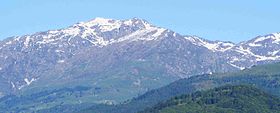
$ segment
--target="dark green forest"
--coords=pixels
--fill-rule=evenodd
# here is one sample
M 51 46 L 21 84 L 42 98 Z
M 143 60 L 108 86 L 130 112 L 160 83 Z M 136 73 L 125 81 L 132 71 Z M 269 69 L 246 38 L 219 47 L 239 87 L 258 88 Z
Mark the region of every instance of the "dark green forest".
M 226 85 L 228 86 L 224 86 L 205 91 L 200 91 L 187 95 L 176 96 L 171 99 L 164 102 L 160 103 L 153 107 L 139 113 L 280 113 L 280 98 L 273 96 L 254 87 L 250 86 L 246 86 L 242 85 L 236 86 Z

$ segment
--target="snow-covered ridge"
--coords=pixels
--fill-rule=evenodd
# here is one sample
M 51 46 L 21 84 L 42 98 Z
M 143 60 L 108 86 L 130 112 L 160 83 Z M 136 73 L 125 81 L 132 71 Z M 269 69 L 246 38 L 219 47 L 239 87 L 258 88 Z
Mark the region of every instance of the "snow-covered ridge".
M 280 51 L 276 51 L 270 52 L 268 53 L 274 55 L 272 56 L 265 55 L 260 55 L 256 53 L 252 52 L 250 48 L 244 48 L 243 46 L 239 46 L 235 48 L 234 51 L 236 51 L 244 55 L 255 57 L 255 60 L 258 61 L 273 60 L 279 60 L 280 58 L 280 56 L 274 56 Z
M 89 28 L 95 26 L 99 26 L 99 29 L 103 32 L 110 31 L 114 29 L 120 28 L 121 24 L 122 26 L 122 21 L 118 20 L 108 19 L 97 17 L 99 18 L 96 18 L 90 21 L 86 22 L 81 22 L 75 25 L 77 26 L 81 26 Z
M 273 44 L 274 43 L 279 44 L 280 40 L 280 33 L 274 33 L 267 35 L 263 36 L 259 36 L 252 40 L 254 41 L 251 43 L 255 44 L 260 43 L 267 40 L 271 40 Z
M 135 18 L 126 20 L 117 20 L 101 18 L 95 18 L 95 19 L 85 22 L 80 22 L 71 26 L 68 27 L 68 28 L 56 30 L 52 30 L 48 31 L 41 35 L 42 39 L 42 40 L 37 41 L 36 43 L 41 44 L 56 44 L 55 42 L 59 41 L 68 37 L 70 41 L 72 37 L 78 37 L 82 38 L 96 46 L 100 46 L 100 47 L 119 42 L 125 38 L 129 37 L 130 35 L 142 33 L 150 33 L 155 40 L 158 37 L 163 36 L 164 33 L 167 29 L 162 28 L 154 26 L 142 19 Z M 139 30 L 134 31 L 126 36 L 119 37 L 118 39 L 110 39 L 103 37 L 103 34 L 107 32 L 119 32 L 119 29 L 123 27 L 128 27 L 137 29 Z M 24 45 L 27 47 L 29 43 L 34 37 L 30 37 L 33 35 L 23 36 L 25 39 Z M 151 40 L 151 37 L 147 37 L 147 41 Z M 136 40 L 132 38 L 137 38 L 137 36 L 133 37 L 130 38 L 133 40 Z M 142 40 L 146 40 L 142 37 L 141 41 Z
M 118 20 L 102 18 L 96 18 L 86 22 L 81 22 L 68 27 L 67 28 L 38 33 L 33 35 L 27 35 L 20 37 L 16 37 L 12 40 L 5 42 L 0 49 L 13 43 L 20 40 L 23 46 L 23 48 L 27 48 L 33 44 L 38 44 L 40 48 L 42 44 L 43 45 L 58 45 L 63 48 L 67 44 L 71 46 L 76 47 L 75 43 L 71 43 L 71 40 L 75 38 L 79 40 L 78 44 L 86 42 L 91 46 L 90 43 L 94 46 L 103 47 L 112 44 L 124 42 L 139 41 L 146 41 L 157 40 L 166 37 L 170 30 L 163 28 L 155 26 L 142 19 L 135 18 L 126 20 Z M 231 55 L 241 55 L 242 57 L 251 58 L 255 61 L 280 60 L 279 50 L 275 49 L 266 50 L 267 46 L 270 44 L 274 46 L 280 45 L 280 33 L 274 33 L 269 35 L 261 36 L 257 37 L 251 40 L 236 44 L 230 42 L 218 41 L 211 41 L 194 36 L 185 36 L 184 38 L 193 44 L 199 46 L 206 48 L 211 51 L 217 53 L 224 53 L 228 55 L 229 59 L 234 59 L 230 61 L 230 62 L 233 67 L 239 67 L 234 62 L 240 62 L 242 58 Z M 63 56 L 60 60 L 59 58 L 56 63 L 65 63 Z M 267 53 L 258 51 L 259 47 L 263 51 L 267 51 Z M 177 33 L 173 33 L 173 37 L 178 37 Z M 56 48 L 56 50 L 64 50 L 60 48 Z M 54 51 L 58 54 L 62 52 Z
M 228 50 L 235 46 L 235 44 L 233 43 L 227 42 L 217 41 L 213 42 L 215 41 L 210 41 L 203 39 L 200 38 L 195 36 L 185 36 L 187 37 L 183 37 L 188 40 L 195 45 L 202 46 L 206 47 L 208 49 L 215 52 L 218 51 L 219 51 L 223 52 Z
M 222 55 L 226 55 L 226 56 L 228 60 L 228 64 L 235 68 L 236 68 L 241 70 L 245 68 L 245 67 L 241 65 L 243 61 L 244 62 L 248 61 L 254 63 L 262 62 L 267 61 L 275 61 L 280 60 L 280 54 L 279 56 L 280 48 L 280 43 L 279 45 L 280 39 L 280 33 L 273 33 L 273 34 L 262 36 L 257 37 L 251 40 L 236 44 L 228 42 L 216 41 L 210 41 L 194 36 L 188 36 L 184 37 L 184 38 L 192 43 L 192 44 L 204 47 L 211 51 L 218 53 Z M 270 45 L 275 44 L 272 46 Z

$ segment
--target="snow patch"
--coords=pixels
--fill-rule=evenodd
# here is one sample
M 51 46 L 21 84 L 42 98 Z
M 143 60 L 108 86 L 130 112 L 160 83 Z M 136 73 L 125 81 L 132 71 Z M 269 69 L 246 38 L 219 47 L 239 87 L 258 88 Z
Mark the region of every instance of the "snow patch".
M 58 60 L 57 63 L 64 63 L 66 61 L 64 60 Z
M 268 37 L 260 37 L 255 40 L 254 43 L 260 42 L 270 38 L 270 36 L 266 36 Z
M 280 50 L 277 50 L 275 51 L 267 53 L 272 56 L 274 56 L 278 53 L 279 53 Z
M 157 32 L 151 36 L 156 37 L 157 37 L 161 35 L 166 29 L 162 28 L 160 28 L 156 30 Z
M 254 43 L 260 42 L 268 39 L 272 39 L 274 41 L 271 43 L 275 43 L 279 44 L 280 40 L 280 33 L 273 33 L 273 34 L 265 36 L 259 37 L 258 38 L 254 40 Z
M 260 61 L 271 60 L 276 60 L 280 59 L 280 56 L 269 57 L 265 56 L 258 55 L 254 53 L 250 50 L 250 48 L 245 49 L 244 47 L 240 46 L 235 50 L 238 52 L 245 55 L 249 55 L 255 57 L 256 59 L 256 61 Z
M 194 44 L 196 44 L 196 42 L 195 37 L 183 37 L 187 40 L 188 40 Z
M 14 83 L 12 82 L 11 81 L 12 88 L 15 88 L 16 87 Z
M 249 43 L 248 45 L 252 47 L 258 47 L 263 45 L 261 44 Z
M 187 37 L 183 37 L 188 40 L 195 45 L 202 46 L 203 46 L 210 50 L 214 52 L 219 51 L 223 52 L 228 50 L 235 46 L 234 44 L 225 42 L 209 42 L 194 36 L 194 37 L 189 36 Z
M 238 66 L 234 64 L 230 63 L 227 63 L 234 67 L 239 69 L 240 70 L 244 70 L 246 68 L 244 67 Z
M 21 37 L 18 36 L 14 38 L 14 41 L 19 41 Z
M 25 78 L 24 81 L 25 81 L 27 85 L 29 85 L 37 79 L 32 78 L 29 82 L 28 78 Z
M 251 52 L 249 48 L 246 49 L 242 46 L 238 46 L 236 49 L 236 51 L 242 54 L 246 55 L 250 54 L 248 55 L 253 55 L 255 54 Z
M 18 89 L 19 90 L 20 90 L 26 86 L 28 86 L 33 82 L 37 80 L 34 78 L 33 77 L 30 81 L 28 78 L 25 78 L 24 80 L 26 84 L 24 85 L 19 86 Z M 14 87 L 15 87 L 15 86 L 14 85 Z
M 130 20 L 124 22 L 124 24 L 128 25 L 132 25 L 133 23 L 133 22 L 130 18 Z
M 147 60 L 143 59 L 138 59 L 137 61 L 141 62 L 145 62 Z
M 95 18 L 95 19 L 88 22 L 83 23 L 83 22 L 79 24 L 81 26 L 85 26 L 89 27 L 98 26 L 101 31 L 102 32 L 111 31 L 115 29 L 120 28 L 121 24 L 121 21 L 119 20 L 108 19 L 97 17 L 99 18 Z
M 231 47 L 236 46 L 234 44 L 225 42 L 220 42 L 223 46 L 227 46 Z
M 24 87 L 26 86 L 24 85 L 22 85 L 17 88 L 20 90 Z
M 162 27 L 162 29 L 161 28 L 153 27 L 149 27 L 149 29 L 141 29 L 134 32 L 128 35 L 123 37 L 116 40 L 110 40 L 109 44 L 110 42 L 110 44 L 115 43 L 117 43 L 125 41 L 139 41 L 139 40 L 143 41 L 147 41 L 156 40 L 160 38 L 162 38 L 159 34 L 164 31 Z M 153 32 L 157 32 L 152 36 L 146 35 Z M 161 30 L 159 30 L 160 28 Z
M 141 80 L 139 79 L 136 80 L 138 81 L 133 82 L 133 85 L 137 86 L 141 86 Z
M 27 36 L 24 42 L 24 46 L 27 47 L 28 47 L 29 43 L 31 40 L 30 36 Z
M 173 36 L 176 37 L 177 35 L 177 33 L 173 33 Z
M 12 44 L 12 41 L 10 41 L 6 43 L 7 45 Z
M 61 31 L 63 33 L 67 35 L 65 36 L 73 36 L 73 37 L 78 35 L 81 31 L 78 27 L 70 27 Z
M 62 50 L 55 50 L 56 53 L 64 53 L 64 51 Z
M 235 61 L 240 61 L 239 58 L 235 57 L 234 57 L 229 61 L 232 63 L 237 62 Z
M 260 61 L 271 60 L 278 60 L 280 57 L 280 56 L 270 57 L 262 56 L 258 55 L 254 55 L 257 57 L 256 61 Z
M 274 43 L 279 44 L 280 40 L 280 33 L 275 33 L 271 34 L 274 35 L 274 41 L 271 43 Z

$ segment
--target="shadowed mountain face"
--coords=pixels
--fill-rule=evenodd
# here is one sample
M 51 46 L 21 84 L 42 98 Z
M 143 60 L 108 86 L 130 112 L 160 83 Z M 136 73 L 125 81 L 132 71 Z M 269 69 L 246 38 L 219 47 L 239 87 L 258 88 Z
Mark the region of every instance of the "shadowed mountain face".
M 210 41 L 193 36 L 183 36 L 170 30 L 152 25 L 146 21 L 141 19 L 135 18 L 127 20 L 116 20 L 100 18 L 95 19 L 87 22 L 81 22 L 63 29 L 40 32 L 30 35 L 21 36 L 8 38 L 0 42 L 0 97 L 7 95 L 25 95 L 40 94 L 43 92 L 50 92 L 46 94 L 55 94 L 61 89 L 66 88 L 75 89 L 75 87 L 88 87 L 88 89 L 76 92 L 72 92 L 71 96 L 67 96 L 69 90 L 59 93 L 61 97 L 67 97 L 69 100 L 74 99 L 76 100 L 67 102 L 61 104 L 74 104 L 87 102 L 90 98 L 92 103 L 106 103 L 108 104 L 117 103 L 144 93 L 145 92 L 165 85 L 181 78 L 187 78 L 193 75 L 217 72 L 224 72 L 240 70 L 253 65 L 279 61 L 278 51 L 279 47 L 278 41 L 280 38 L 278 33 L 265 36 L 261 36 L 246 42 L 235 44 L 230 42 Z M 61 103 L 64 99 L 54 99 L 49 106 L 53 106 Z

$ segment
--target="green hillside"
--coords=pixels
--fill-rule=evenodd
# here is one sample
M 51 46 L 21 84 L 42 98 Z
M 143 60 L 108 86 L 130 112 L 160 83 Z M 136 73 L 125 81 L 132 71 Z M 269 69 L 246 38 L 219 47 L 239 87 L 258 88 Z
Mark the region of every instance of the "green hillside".
M 95 88 L 84 86 L 75 87 L 69 88 L 58 88 L 54 90 L 47 91 L 18 96 L 8 96 L 0 99 L 0 111 L 4 112 L 8 110 L 12 112 L 23 111 L 33 111 L 46 113 L 49 112 L 63 112 L 67 113 L 72 112 L 95 113 L 133 113 L 141 111 L 148 107 L 153 106 L 160 102 L 165 101 L 175 96 L 193 93 L 197 91 L 201 91 L 210 89 L 226 85 L 250 85 L 260 89 L 271 94 L 275 95 L 280 96 L 280 63 L 256 66 L 251 68 L 236 72 L 230 73 L 220 73 L 200 75 L 189 78 L 179 80 L 172 83 L 166 86 L 153 90 L 151 90 L 144 94 L 139 96 L 123 102 L 120 104 L 107 105 L 99 104 L 92 104 L 92 98 L 97 98 L 96 96 L 88 97 L 84 96 L 86 92 L 91 92 L 91 90 L 102 91 L 102 89 Z M 72 104 L 63 104 L 67 101 L 71 101 Z M 50 103 L 41 105 L 40 102 L 45 102 Z M 41 106 L 40 110 L 38 110 L 38 106 Z M 118 94 L 113 96 L 119 96 Z M 23 108 L 29 108 L 27 109 L 21 109 Z M 84 103 L 79 103 L 81 101 Z
M 177 96 L 184 94 L 189 94 L 195 92 L 195 91 L 206 90 L 217 87 L 223 86 L 228 84 L 235 85 L 251 85 L 258 88 L 263 90 L 271 94 L 280 96 L 280 63 L 271 64 L 258 66 L 257 66 L 237 72 L 231 73 L 220 73 L 209 75 L 201 75 L 179 80 L 172 83 L 164 87 L 158 89 L 152 90 L 138 97 L 123 103 L 124 104 L 110 106 L 102 105 L 93 106 L 90 108 L 84 110 L 81 112 L 90 113 L 94 112 L 117 113 L 121 112 L 132 113 L 137 112 L 142 110 L 148 107 L 155 105 L 159 102 L 164 101 L 172 97 Z
M 263 113 L 280 113 L 280 98 L 273 96 L 262 91 L 254 87 L 241 85 L 237 86 L 233 86 L 227 85 L 229 86 L 224 86 L 217 88 L 205 91 L 200 91 L 187 95 L 177 96 L 167 101 L 160 103 L 153 107 L 145 110 L 141 113 L 207 113 Z

